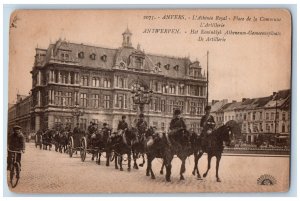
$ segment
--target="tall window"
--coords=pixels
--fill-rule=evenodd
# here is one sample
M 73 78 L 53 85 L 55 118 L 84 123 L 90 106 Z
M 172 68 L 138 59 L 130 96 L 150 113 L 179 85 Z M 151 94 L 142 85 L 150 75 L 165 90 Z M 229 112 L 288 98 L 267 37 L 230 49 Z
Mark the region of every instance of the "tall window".
M 269 113 L 266 113 L 266 120 L 269 120 Z
M 275 114 L 273 111 L 271 114 L 271 120 L 274 120 Z
M 99 95 L 97 94 L 92 94 L 92 107 L 95 108 L 99 108 Z
M 87 107 L 88 106 L 87 95 L 86 93 L 81 93 L 80 96 L 80 103 L 81 107 Z
M 82 130 L 86 130 L 87 126 L 87 119 L 83 118 L 80 118 L 80 127 Z
M 165 123 L 163 122 L 161 122 L 161 130 L 164 131 L 165 131 Z
M 199 86 L 191 85 L 190 88 L 190 95 L 197 96 L 199 96 Z
M 88 76 L 82 76 L 81 79 L 81 85 L 86 86 L 90 85 L 88 83 Z
M 170 94 L 175 94 L 176 92 L 175 85 L 171 85 L 170 84 L 169 89 Z
M 95 77 L 93 77 L 92 80 L 92 86 L 95 87 L 99 87 L 100 85 L 100 83 L 99 78 Z
M 124 78 L 119 78 L 118 81 L 118 87 L 120 88 L 124 88 L 125 87 L 124 84 L 125 86 L 124 82 Z
M 190 113 L 191 115 L 195 115 L 196 113 L 196 103 L 195 102 L 191 102 Z
M 166 101 L 165 100 L 161 100 L 161 111 L 164 112 L 166 111 Z
M 55 91 L 55 105 L 62 105 L 63 99 L 62 95 L 62 91 Z
M 256 116 L 256 112 L 253 112 L 252 117 L 253 122 L 254 121 Z
M 259 119 L 262 120 L 263 113 L 261 112 L 259 113 L 260 115 Z
M 109 95 L 105 95 L 104 98 L 104 107 L 105 109 L 109 109 L 110 107 L 110 96 Z
M 184 86 L 179 86 L 179 93 L 180 95 L 184 95 Z
M 67 106 L 71 106 L 72 104 L 72 92 L 66 92 L 65 99 L 65 105 Z
M 182 101 L 179 101 L 177 102 L 177 106 L 180 110 L 182 114 L 184 110 L 184 102 Z
M 169 103 L 168 107 L 168 111 L 169 113 L 173 113 L 174 108 L 175 104 L 175 101 L 174 100 L 170 100 Z
M 104 87 L 106 88 L 110 88 L 111 87 L 111 83 L 109 79 L 107 78 L 105 78 L 104 81 Z
M 194 77 L 196 78 L 200 78 L 201 73 L 200 75 L 200 69 L 195 69 L 194 72 Z
M 282 131 L 284 134 L 285 130 L 285 124 L 282 124 Z
M 116 107 L 119 108 L 124 108 L 124 95 L 122 94 L 117 94 L 116 101 Z
M 282 114 L 282 120 L 285 121 L 286 119 L 286 115 L 284 111 Z

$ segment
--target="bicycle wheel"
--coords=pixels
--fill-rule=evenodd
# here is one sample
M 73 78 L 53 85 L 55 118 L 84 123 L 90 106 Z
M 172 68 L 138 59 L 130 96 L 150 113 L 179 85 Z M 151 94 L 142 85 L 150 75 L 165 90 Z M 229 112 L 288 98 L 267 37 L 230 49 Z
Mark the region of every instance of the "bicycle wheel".
M 20 174 L 20 167 L 18 163 L 15 163 L 12 167 L 10 171 L 10 179 L 11 187 L 14 188 L 17 186 L 19 180 Z

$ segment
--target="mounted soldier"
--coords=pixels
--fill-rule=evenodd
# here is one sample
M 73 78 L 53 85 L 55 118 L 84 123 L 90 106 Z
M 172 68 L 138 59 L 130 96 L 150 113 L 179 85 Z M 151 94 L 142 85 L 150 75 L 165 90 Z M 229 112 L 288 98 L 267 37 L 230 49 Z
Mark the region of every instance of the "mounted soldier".
M 118 135 L 122 135 L 124 132 L 124 131 L 128 129 L 128 125 L 126 121 L 126 116 L 124 115 L 123 114 L 122 118 L 121 122 L 120 120 L 117 128 Z
M 144 119 L 144 114 L 141 113 L 139 116 L 139 118 L 136 124 L 136 128 L 138 129 L 139 136 L 142 136 L 145 132 L 146 134 L 146 131 L 148 127 L 147 123 Z
M 181 112 L 180 109 L 175 109 L 174 111 L 172 121 L 171 119 L 169 130 L 168 137 L 174 138 L 175 140 L 181 143 L 180 140 L 181 138 L 182 140 L 183 135 L 186 130 L 186 125 L 183 118 L 181 117 L 180 116 Z M 169 143 L 170 145 L 170 142 L 168 138 L 167 138 Z
M 213 117 L 210 113 L 211 109 L 211 106 L 206 106 L 205 109 L 205 114 L 201 119 L 200 126 L 202 129 L 201 138 L 202 136 L 202 144 L 205 148 L 206 146 L 210 147 L 211 146 L 209 142 L 210 142 L 210 138 L 213 130 L 214 130 L 215 126 L 215 122 Z

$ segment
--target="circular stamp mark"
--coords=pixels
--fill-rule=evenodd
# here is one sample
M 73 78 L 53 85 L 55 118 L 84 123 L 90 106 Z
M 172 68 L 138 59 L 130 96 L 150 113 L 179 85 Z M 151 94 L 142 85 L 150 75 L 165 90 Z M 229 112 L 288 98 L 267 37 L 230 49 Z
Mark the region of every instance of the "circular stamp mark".
M 275 185 L 277 182 L 275 178 L 276 177 L 272 177 L 274 176 L 267 174 L 263 174 L 265 175 L 261 175 L 257 180 L 257 184 L 260 185 Z

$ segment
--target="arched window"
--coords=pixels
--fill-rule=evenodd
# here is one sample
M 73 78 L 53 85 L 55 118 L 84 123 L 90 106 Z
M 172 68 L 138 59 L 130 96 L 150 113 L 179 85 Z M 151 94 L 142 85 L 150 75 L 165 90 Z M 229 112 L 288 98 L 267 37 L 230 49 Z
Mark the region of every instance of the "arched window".
M 282 131 L 284 134 L 285 130 L 285 124 L 282 124 Z
M 120 88 L 124 88 L 124 79 L 123 78 L 119 78 L 119 83 L 118 85 Z

